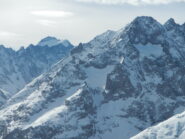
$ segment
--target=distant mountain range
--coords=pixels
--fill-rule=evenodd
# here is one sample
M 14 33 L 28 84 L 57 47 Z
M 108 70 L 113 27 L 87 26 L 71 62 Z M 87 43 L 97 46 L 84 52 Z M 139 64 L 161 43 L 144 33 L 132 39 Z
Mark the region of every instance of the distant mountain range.
M 108 31 L 96 37 L 88 43 L 80 43 L 76 48 L 67 41 L 61 41 L 52 37 L 46 38 L 39 42 L 38 46 L 30 46 L 26 49 L 22 49 L 16 52 L 10 49 L 6 49 L 8 56 L 3 56 L 4 60 L 14 54 L 16 58 L 12 58 L 8 62 L 20 61 L 16 66 L 15 71 L 19 72 L 20 82 L 20 87 L 16 85 L 17 81 L 4 83 L 5 84 L 0 87 L 8 92 L 17 92 L 12 90 L 14 86 L 19 87 L 20 91 L 7 99 L 3 94 L 7 94 L 0 90 L 0 96 L 6 99 L 2 105 L 0 112 L 0 138 L 7 139 L 127 139 L 132 137 L 138 139 L 165 139 L 184 138 L 184 114 L 178 115 L 168 120 L 167 119 L 178 113 L 185 111 L 185 30 L 185 24 L 181 25 L 175 23 L 174 19 L 170 19 L 163 25 L 151 17 L 143 16 L 136 18 L 124 28 L 117 31 Z M 15 79 L 16 72 L 7 66 L 12 64 L 1 64 L 10 70 L 4 74 L 10 76 L 12 80 Z M 8 83 L 12 86 L 10 90 L 4 86 Z M 35 76 L 39 76 L 32 81 L 31 81 Z M 11 77 L 9 73 L 15 73 Z M 27 83 L 28 83 L 22 90 L 21 88 Z M 25 82 L 22 82 L 23 78 Z M 55 64 L 51 67 L 54 62 Z M 50 45 L 55 44 L 55 46 Z
M 41 74 L 46 71 L 54 64 L 64 57 L 65 56 L 69 54 L 70 50 L 74 47 L 69 41 L 65 40 L 62 41 L 57 39 L 53 37 L 46 37 L 39 42 L 38 45 L 31 45 L 26 48 L 22 48 L 17 51 L 12 50 L 14 49 L 6 48 L 1 45 L 0 48 L 0 89 L 5 90 L 5 92 L 7 92 L 12 95 L 17 92 L 21 89 L 28 83 Z M 9 98 L 10 94 L 8 97 L 6 93 L 1 93 L 0 98 L 0 104 L 5 99 Z

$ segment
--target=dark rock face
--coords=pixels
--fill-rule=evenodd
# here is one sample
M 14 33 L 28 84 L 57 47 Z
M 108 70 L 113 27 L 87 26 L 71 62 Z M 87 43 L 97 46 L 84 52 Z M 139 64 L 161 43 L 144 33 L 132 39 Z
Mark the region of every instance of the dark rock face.
M 71 49 L 71 53 L 72 55 L 76 53 L 80 53 L 83 49 L 83 46 L 80 42 L 80 44 L 72 50 Z
M 121 98 L 134 96 L 132 95 L 137 92 L 131 83 L 129 77 L 129 72 L 128 74 L 126 70 L 124 70 L 122 65 L 117 65 L 113 71 L 109 74 L 107 76 L 106 84 L 105 88 L 108 92 L 107 97 L 109 97 L 109 99 L 113 99 L 114 95 L 117 94 L 119 94 L 115 97 Z
M 178 24 L 176 24 L 174 19 L 172 18 L 170 18 L 164 25 L 167 30 L 175 29 L 173 28 L 175 27 L 176 28 L 177 25 L 178 27 Z

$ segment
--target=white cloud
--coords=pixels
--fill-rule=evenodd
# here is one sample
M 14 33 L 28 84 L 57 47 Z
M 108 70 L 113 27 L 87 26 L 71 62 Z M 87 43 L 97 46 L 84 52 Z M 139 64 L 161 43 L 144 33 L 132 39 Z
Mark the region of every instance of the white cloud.
M 51 26 L 56 24 L 57 22 L 52 20 L 42 19 L 36 21 L 38 22 L 38 23 L 45 26 Z
M 63 11 L 59 10 L 61 11 L 55 11 L 45 10 L 42 10 L 38 11 L 33 11 L 30 13 L 37 16 L 48 17 L 66 17 L 73 16 L 73 13 L 71 12 Z
M 20 37 L 22 35 L 11 32 L 4 31 L 0 31 L 0 37 L 3 38 L 7 38 L 16 37 Z
M 148 5 L 155 4 L 165 4 L 179 2 L 185 2 L 185 0 L 77 0 L 75 1 L 84 2 L 96 3 L 105 4 L 124 4 L 139 5 L 143 5 L 150 4 Z

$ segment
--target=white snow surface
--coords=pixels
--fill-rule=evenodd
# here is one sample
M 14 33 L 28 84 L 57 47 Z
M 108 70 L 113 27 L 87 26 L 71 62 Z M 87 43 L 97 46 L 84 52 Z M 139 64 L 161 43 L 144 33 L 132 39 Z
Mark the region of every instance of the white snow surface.
M 113 66 L 107 66 L 107 67 L 103 69 L 99 69 L 92 67 L 86 69 L 87 78 L 86 80 L 87 84 L 93 88 L 98 88 L 96 87 L 103 88 L 105 86 L 106 82 L 106 78 L 108 73 L 109 73 L 113 70 Z
M 149 44 L 144 45 L 140 44 L 138 44 L 135 46 L 138 50 L 140 54 L 141 58 L 148 57 L 158 57 L 162 55 L 163 54 L 163 50 L 161 46 L 159 45 L 154 45 L 149 43 Z
M 131 138 L 132 139 L 184 139 L 185 135 L 185 112 L 176 115 L 163 122 L 162 122 L 155 126 L 149 128 L 143 131 L 137 135 Z

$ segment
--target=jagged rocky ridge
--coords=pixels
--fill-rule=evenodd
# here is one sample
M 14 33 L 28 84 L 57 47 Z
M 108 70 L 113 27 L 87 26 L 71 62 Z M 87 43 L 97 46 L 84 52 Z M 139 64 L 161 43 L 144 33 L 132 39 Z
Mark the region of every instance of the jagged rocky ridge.
M 47 72 L 38 77 L 15 95 L 6 103 L 0 113 L 0 136 L 4 139 L 59 139 L 112 139 L 116 137 L 116 139 L 126 139 L 131 137 L 150 126 L 165 120 L 175 114 L 183 111 L 185 107 L 185 89 L 184 85 L 185 65 L 184 61 L 185 49 L 185 34 L 184 36 L 185 25 L 177 25 L 172 18 L 162 25 L 151 17 L 138 17 L 123 29 L 116 32 L 112 31 L 108 31 L 96 37 L 88 43 L 82 44 L 72 50 L 70 56 L 60 61 Z
M 65 56 L 68 55 L 73 46 L 71 43 L 66 40 L 65 41 L 61 41 L 53 37 L 46 37 L 39 42 L 38 45 L 31 45 L 26 48 L 23 47 L 17 51 L 13 51 L 15 50 L 8 48 L 3 47 L 5 46 L 0 46 L 0 66 L 1 64 L 0 71 L 0 88 L 4 90 L 10 92 L 8 93 L 13 94 L 15 93 L 21 89 L 28 83 L 33 79 L 50 68 L 52 64 L 56 63 L 58 61 Z

